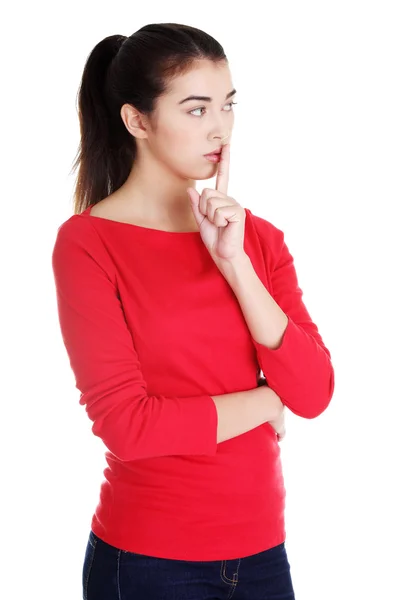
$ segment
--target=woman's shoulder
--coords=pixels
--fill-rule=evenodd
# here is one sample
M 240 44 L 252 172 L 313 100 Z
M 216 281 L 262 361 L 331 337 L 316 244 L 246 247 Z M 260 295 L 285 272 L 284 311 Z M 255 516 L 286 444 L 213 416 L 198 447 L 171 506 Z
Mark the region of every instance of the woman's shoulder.
M 279 254 L 284 241 L 284 232 L 276 225 L 264 217 L 256 214 L 248 208 L 245 208 L 247 214 L 246 221 L 249 219 L 249 223 L 248 227 L 254 231 L 258 238 L 262 247 L 268 247 L 270 251 L 275 254 L 275 253 Z
M 90 220 L 83 218 L 87 213 L 88 209 L 86 209 L 80 213 L 75 213 L 67 218 L 58 225 L 56 231 L 56 240 L 62 239 L 74 241 L 89 242 L 89 244 L 91 239 L 96 240 L 96 231 L 91 225 Z

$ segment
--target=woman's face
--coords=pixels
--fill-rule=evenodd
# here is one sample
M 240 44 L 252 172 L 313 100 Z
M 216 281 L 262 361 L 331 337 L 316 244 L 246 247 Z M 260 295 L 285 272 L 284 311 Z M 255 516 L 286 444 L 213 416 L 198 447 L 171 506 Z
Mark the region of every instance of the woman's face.
M 180 177 L 187 179 L 199 180 L 211 178 L 217 173 L 218 163 L 209 162 L 204 155 L 213 151 L 230 141 L 234 120 L 233 105 L 235 94 L 229 95 L 234 90 L 228 64 L 224 61 L 216 63 L 206 60 L 195 62 L 195 66 L 187 73 L 179 76 L 171 81 L 168 93 L 158 99 L 152 121 L 155 125 L 146 128 L 147 135 L 146 152 L 151 152 L 154 158 Z M 211 98 L 211 101 L 193 99 L 187 100 L 188 96 L 202 96 Z

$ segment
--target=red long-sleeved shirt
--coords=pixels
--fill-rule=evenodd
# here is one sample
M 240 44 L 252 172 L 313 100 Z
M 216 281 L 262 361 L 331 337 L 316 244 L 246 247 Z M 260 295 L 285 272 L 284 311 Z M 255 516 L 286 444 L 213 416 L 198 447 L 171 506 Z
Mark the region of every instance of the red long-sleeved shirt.
M 95 534 L 108 543 L 124 550 L 162 558 L 199 561 L 230 559 L 252 555 L 285 541 L 285 491 L 279 447 L 274 429 L 267 423 L 217 445 L 217 411 L 211 396 L 256 388 L 260 370 L 286 407 L 303 418 L 315 418 L 327 408 L 334 391 L 334 373 L 329 353 L 304 304 L 292 258 L 281 230 L 246 208 L 244 248 L 261 280 L 289 319 L 280 348 L 272 350 L 256 342 L 251 335 L 235 295 L 205 248 L 199 232 L 167 232 L 92 216 L 89 209 L 70 217 L 58 229 L 52 257 L 61 332 L 80 395 L 80 404 L 85 406 L 94 434 L 103 440 L 107 465 L 91 527 Z

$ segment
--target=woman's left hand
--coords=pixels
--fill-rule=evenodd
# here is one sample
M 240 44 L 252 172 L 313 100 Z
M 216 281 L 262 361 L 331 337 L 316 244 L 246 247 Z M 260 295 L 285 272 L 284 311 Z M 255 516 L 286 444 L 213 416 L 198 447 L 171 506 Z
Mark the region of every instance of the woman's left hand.
M 192 209 L 203 241 L 213 259 L 217 264 L 231 261 L 244 256 L 244 235 L 246 214 L 244 209 L 234 198 L 227 196 L 229 173 L 230 144 L 225 144 L 222 148 L 216 183 L 216 189 L 205 188 L 200 195 L 193 187 L 187 189 L 191 202 Z

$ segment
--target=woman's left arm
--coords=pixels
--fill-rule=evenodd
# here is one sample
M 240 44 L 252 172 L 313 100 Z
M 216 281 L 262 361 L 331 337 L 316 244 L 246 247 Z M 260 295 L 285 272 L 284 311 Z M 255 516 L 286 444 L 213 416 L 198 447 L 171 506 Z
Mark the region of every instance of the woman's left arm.
M 302 299 L 303 292 L 299 286 L 293 258 L 284 240 L 283 232 L 279 231 L 281 235 L 280 254 L 275 266 L 271 273 L 272 297 L 254 270 L 250 257 L 246 254 L 241 255 L 237 260 L 229 261 L 221 269 L 236 296 L 252 337 L 260 366 L 267 380 L 268 386 L 272 388 L 286 406 L 296 415 L 311 419 L 320 415 L 329 405 L 334 389 L 334 371 L 331 361 L 331 355 L 324 343 L 316 325 L 312 320 Z

